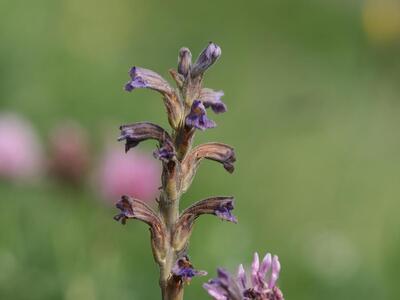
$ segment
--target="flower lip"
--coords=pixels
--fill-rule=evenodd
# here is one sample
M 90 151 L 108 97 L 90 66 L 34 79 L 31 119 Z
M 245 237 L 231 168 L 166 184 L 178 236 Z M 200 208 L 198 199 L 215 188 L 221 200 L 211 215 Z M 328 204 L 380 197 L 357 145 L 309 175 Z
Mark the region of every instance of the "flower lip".
M 223 220 L 229 221 L 230 222 L 237 223 L 237 219 L 232 213 L 233 208 L 234 210 L 234 202 L 233 200 L 230 200 L 226 201 L 217 207 L 214 212 L 216 216 L 217 216 Z
M 130 69 L 129 74 L 131 78 L 131 79 L 125 86 L 125 90 L 130 92 L 135 89 L 138 88 L 147 88 L 148 86 L 144 80 L 137 72 L 137 67 L 135 66 Z
M 120 201 L 117 202 L 115 206 L 121 211 L 120 213 L 115 216 L 114 217 L 115 221 L 120 221 L 124 226 L 126 224 L 126 220 L 134 217 L 133 206 L 133 202 L 131 198 L 127 196 L 123 195 L 125 196 L 122 196 Z
M 187 126 L 191 128 L 193 127 L 203 131 L 206 129 L 217 127 L 214 121 L 210 120 L 207 116 L 205 107 L 203 103 L 199 100 L 195 100 L 192 105 L 190 113 L 187 116 L 185 122 Z
M 211 108 L 216 114 L 223 113 L 227 111 L 227 107 L 223 101 L 221 99 L 222 96 L 224 96 L 224 92 L 222 91 L 215 91 L 211 89 L 207 88 L 203 88 L 200 93 L 200 99 L 206 108 L 212 107 Z
M 178 259 L 175 265 L 172 269 L 172 272 L 176 279 L 183 282 L 190 282 L 193 277 L 198 276 L 203 276 L 207 275 L 207 272 L 194 269 L 194 268 L 189 259 L 187 256 L 185 256 L 179 259 Z

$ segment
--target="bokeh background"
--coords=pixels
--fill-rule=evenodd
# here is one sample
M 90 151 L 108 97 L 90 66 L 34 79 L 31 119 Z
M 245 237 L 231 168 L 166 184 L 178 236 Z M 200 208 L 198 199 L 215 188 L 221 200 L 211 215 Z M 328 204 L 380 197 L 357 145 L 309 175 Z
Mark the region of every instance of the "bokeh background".
M 186 290 L 186 299 L 208 299 L 201 283 L 215 275 L 216 266 L 224 266 L 233 272 L 240 262 L 249 265 L 254 251 L 278 253 L 282 266 L 280 285 L 287 299 L 398 299 L 400 295 L 399 277 L 400 259 L 399 209 L 400 127 L 400 2 L 388 0 L 316 0 L 204 1 L 2 0 L 0 4 L 0 105 L 2 126 L 0 147 L 11 148 L 1 154 L 3 166 L 16 154 L 41 161 L 41 169 L 27 171 L 31 176 L 3 171 L 0 186 L 0 299 L 63 299 L 68 300 L 159 299 L 158 271 L 152 259 L 147 228 L 136 221 L 123 226 L 111 219 L 116 212 L 112 205 L 119 199 L 104 194 L 105 181 L 121 178 L 117 169 L 113 178 L 101 178 L 108 150 L 115 146 L 122 155 L 124 146 L 116 142 L 119 124 L 147 120 L 167 126 L 163 105 L 157 94 L 143 90 L 127 93 L 121 88 L 128 79 L 128 69 L 135 64 L 155 70 L 167 78 L 167 70 L 176 65 L 177 51 L 182 46 L 190 47 L 195 57 L 211 39 L 222 47 L 223 56 L 206 76 L 205 85 L 224 90 L 228 113 L 211 117 L 219 124 L 216 129 L 198 133 L 196 142 L 221 141 L 235 146 L 238 158 L 235 174 L 229 175 L 219 165 L 208 162 L 202 165 L 190 191 L 183 197 L 182 206 L 212 195 L 235 195 L 238 226 L 209 217 L 201 218 L 195 227 L 189 254 L 195 266 L 210 273 L 206 278 L 196 278 Z M 140 156 L 157 172 L 145 153 L 151 153 L 155 143 L 147 143 L 131 154 Z M 17 126 L 28 128 L 30 138 L 11 144 Z M 140 177 L 131 183 L 138 186 Z M 139 170 L 133 158 L 133 169 Z

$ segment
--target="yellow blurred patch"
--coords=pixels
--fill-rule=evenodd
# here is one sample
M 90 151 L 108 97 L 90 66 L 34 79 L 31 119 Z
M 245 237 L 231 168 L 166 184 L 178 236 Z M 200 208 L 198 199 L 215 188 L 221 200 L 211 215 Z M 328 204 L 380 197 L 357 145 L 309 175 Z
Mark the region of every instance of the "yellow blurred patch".
M 400 1 L 392 0 L 366 0 L 362 10 L 363 26 L 367 34 L 370 41 L 377 44 L 383 44 L 392 43 L 400 39 Z

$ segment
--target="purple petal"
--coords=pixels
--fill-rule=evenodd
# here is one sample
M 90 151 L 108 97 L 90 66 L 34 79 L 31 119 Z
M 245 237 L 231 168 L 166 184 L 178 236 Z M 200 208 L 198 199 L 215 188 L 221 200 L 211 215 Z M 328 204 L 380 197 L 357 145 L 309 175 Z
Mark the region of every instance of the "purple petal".
M 264 279 L 271 266 L 272 262 L 272 257 L 270 253 L 267 253 L 263 259 L 262 263 L 261 264 L 259 270 L 259 275 L 261 280 L 265 280 Z
M 137 146 L 141 142 L 149 139 L 153 139 L 158 141 L 160 145 L 159 149 L 155 151 L 154 155 L 155 157 L 164 160 L 171 159 L 175 156 L 175 151 L 173 142 L 170 136 L 164 129 L 157 125 L 149 122 L 140 122 L 132 124 L 120 126 L 121 134 L 117 141 L 121 141 L 125 140 L 125 149 L 126 153 L 130 149 Z
M 185 282 L 189 282 L 195 276 L 203 276 L 207 275 L 207 272 L 194 269 L 192 265 L 187 257 L 183 257 L 183 258 L 178 259 L 175 265 L 172 269 L 172 273 L 181 280 Z
M 278 280 L 281 267 L 278 258 L 279 257 L 275 255 L 272 260 L 272 271 L 270 280 L 268 284 L 268 286 L 270 289 L 274 288 L 277 280 Z
M 253 286 L 254 287 L 258 286 L 259 284 L 258 275 L 259 265 L 260 267 L 259 261 L 259 257 L 257 252 L 255 252 L 254 255 L 254 257 L 251 268 L 251 278 Z
M 198 129 L 203 130 L 216 127 L 216 125 L 214 121 L 208 119 L 206 114 L 206 110 L 203 104 L 200 100 L 195 100 L 192 105 L 190 113 L 187 115 L 186 120 L 185 122 L 188 127 L 193 127 Z
M 218 300 L 228 300 L 228 298 L 225 291 L 220 287 L 211 283 L 205 283 L 204 285 L 203 283 L 203 288 L 206 289 L 208 293 L 213 299 Z
M 155 150 L 153 153 L 154 158 L 161 160 L 165 162 L 168 162 L 172 160 L 175 155 L 175 152 L 171 150 L 170 150 L 166 147 L 162 147 L 160 148 Z
M 201 91 L 200 95 L 200 99 L 203 103 L 206 109 L 207 108 L 211 107 L 211 109 L 216 113 L 222 113 L 227 111 L 227 107 L 226 107 L 225 103 L 222 102 L 221 98 L 224 94 L 224 92 L 222 91 L 215 91 L 211 89 L 205 88 L 204 87 Z
M 125 90 L 130 92 L 131 91 L 138 88 L 149 88 L 157 91 L 165 95 L 169 95 L 173 93 L 173 89 L 172 89 L 167 81 L 154 71 L 143 68 L 133 66 L 129 73 L 131 79 L 125 86 Z
M 216 208 L 214 212 L 216 216 L 217 216 L 223 220 L 229 221 L 235 223 L 237 223 L 237 218 L 230 212 L 234 209 L 233 200 L 229 201 L 228 201 Z
M 133 205 L 133 201 L 130 197 L 124 196 L 122 196 L 120 200 L 115 204 L 116 208 L 120 210 L 120 213 L 114 217 L 115 220 L 120 222 L 125 225 L 127 219 L 130 219 L 134 217 Z
M 232 279 L 231 275 L 225 270 L 219 267 L 217 271 L 218 277 L 211 280 L 206 284 L 202 286 L 209 292 L 209 293 L 214 299 L 233 300 L 243 300 L 243 296 L 239 287 L 236 281 Z
M 247 284 L 247 280 L 245 271 L 242 264 L 240 264 L 238 271 L 237 277 L 238 281 L 239 284 L 242 289 L 246 289 Z

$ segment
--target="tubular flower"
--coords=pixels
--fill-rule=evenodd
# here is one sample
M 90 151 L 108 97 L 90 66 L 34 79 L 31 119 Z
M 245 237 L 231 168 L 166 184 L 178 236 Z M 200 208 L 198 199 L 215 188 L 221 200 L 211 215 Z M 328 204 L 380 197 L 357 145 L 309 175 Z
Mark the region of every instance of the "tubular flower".
M 234 198 L 230 196 L 227 197 L 221 196 L 219 197 L 213 197 L 202 200 L 195 203 L 181 213 L 178 221 L 175 226 L 173 244 L 174 248 L 180 250 L 184 249 L 191 235 L 193 227 L 197 218 L 203 215 L 207 214 L 216 216 L 222 220 L 227 221 L 234 223 L 237 223 L 237 218 L 231 213 L 234 208 Z
M 266 254 L 260 265 L 258 253 L 255 253 L 253 262 L 251 267 L 250 284 L 247 279 L 246 273 L 242 265 L 239 266 L 236 280 L 233 280 L 231 275 L 223 269 L 219 269 L 217 278 L 211 280 L 203 286 L 212 297 L 217 300 L 247 300 L 251 299 L 262 300 L 284 300 L 283 295 L 281 291 L 276 284 L 280 271 L 280 264 L 277 256 L 272 257 L 270 253 Z
M 117 141 L 125 141 L 125 149 L 126 153 L 130 149 L 137 146 L 141 142 L 146 140 L 151 139 L 155 140 L 159 142 L 160 146 L 154 153 L 154 157 L 163 160 L 168 159 L 172 159 L 175 155 L 175 151 L 173 143 L 170 136 L 164 129 L 157 125 L 149 122 L 139 122 L 133 124 L 120 126 L 121 134 Z
M 147 88 L 155 90 L 163 94 L 172 94 L 173 90 L 167 81 L 154 71 L 134 66 L 131 69 L 129 73 L 131 79 L 125 86 L 125 91 L 131 91 L 138 88 Z
M 135 89 L 142 88 L 148 88 L 156 91 L 160 93 L 163 97 L 163 101 L 166 108 L 169 123 L 173 128 L 177 128 L 179 122 L 181 117 L 182 111 L 182 106 L 174 89 L 169 84 L 165 79 L 155 72 L 147 69 L 134 66 L 129 72 L 131 79 L 124 87 L 126 91 L 130 92 Z

